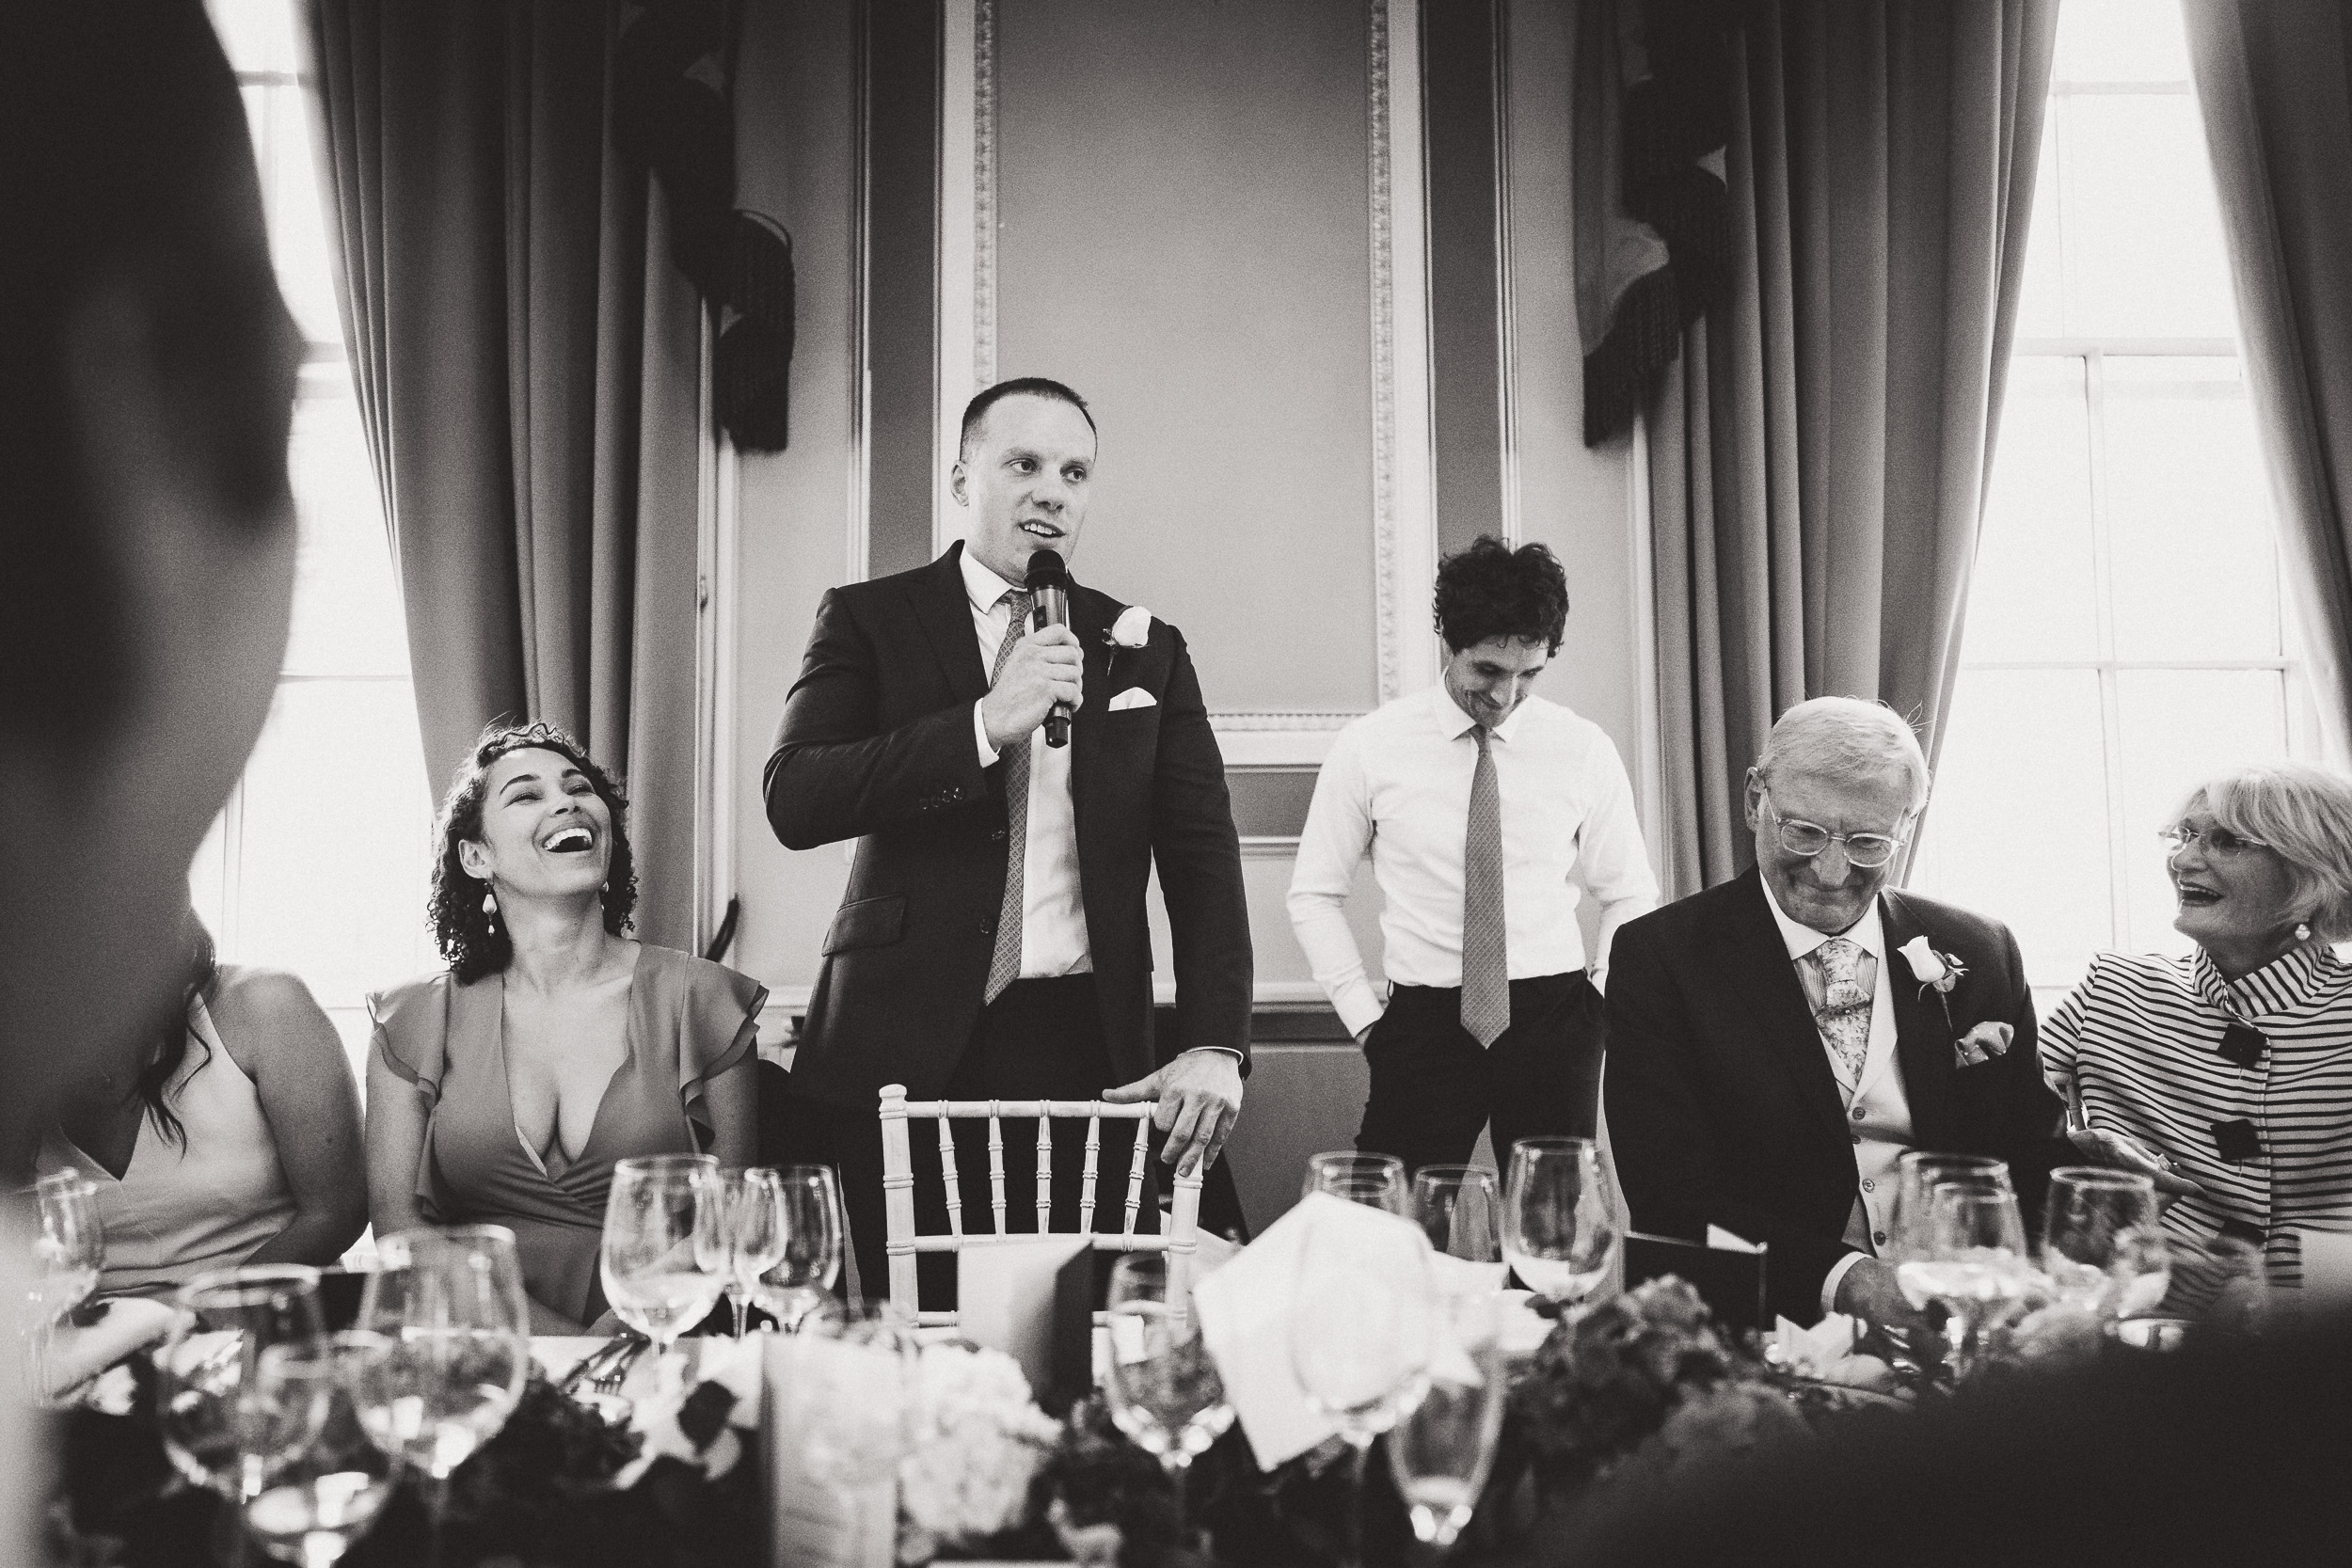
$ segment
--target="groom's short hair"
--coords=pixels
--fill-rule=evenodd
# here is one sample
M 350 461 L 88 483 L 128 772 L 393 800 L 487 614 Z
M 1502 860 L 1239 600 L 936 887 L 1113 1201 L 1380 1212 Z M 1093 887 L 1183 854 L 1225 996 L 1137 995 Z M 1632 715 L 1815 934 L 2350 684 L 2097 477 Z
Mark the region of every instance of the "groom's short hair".
M 989 412 L 997 403 L 1017 395 L 1039 396 L 1065 403 L 1079 411 L 1099 439 L 1099 431 L 1085 400 L 1068 386 L 1049 378 L 1033 376 L 1000 381 L 975 395 L 968 403 L 961 418 L 958 461 L 968 461 L 975 441 Z
M 1548 657 L 1557 654 L 1571 604 L 1564 569 L 1549 548 L 1539 543 L 1528 543 L 1516 549 L 1493 535 L 1482 535 L 1467 547 L 1444 558 L 1438 567 L 1433 606 L 1436 627 L 1451 650 L 1457 652 L 1498 637 L 1546 643 Z

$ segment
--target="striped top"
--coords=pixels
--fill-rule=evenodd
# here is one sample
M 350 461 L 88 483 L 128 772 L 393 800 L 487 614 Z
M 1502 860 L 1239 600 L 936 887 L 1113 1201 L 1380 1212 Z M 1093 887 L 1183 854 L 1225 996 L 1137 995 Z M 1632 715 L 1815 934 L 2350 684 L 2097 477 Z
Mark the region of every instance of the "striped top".
M 2180 1198 L 2166 1212 L 2166 1227 L 2191 1238 L 2211 1237 L 2228 1221 L 2264 1232 L 2269 1273 L 2277 1285 L 2301 1284 L 2298 1230 L 2352 1232 L 2352 970 L 2326 943 L 2309 942 L 2233 983 L 2225 981 L 2201 949 L 2186 958 L 2104 953 L 2040 1031 L 2044 1075 L 2062 1097 L 2075 1080 L 2090 1125 L 2127 1133 L 2159 1149 L 2205 1192 Z M 2242 1164 L 2224 1162 L 2211 1126 L 2240 1117 L 2254 1124 L 2262 1152 Z M 2268 1041 L 2249 1067 L 2240 1068 L 2217 1053 L 2226 1028 L 2242 1022 Z

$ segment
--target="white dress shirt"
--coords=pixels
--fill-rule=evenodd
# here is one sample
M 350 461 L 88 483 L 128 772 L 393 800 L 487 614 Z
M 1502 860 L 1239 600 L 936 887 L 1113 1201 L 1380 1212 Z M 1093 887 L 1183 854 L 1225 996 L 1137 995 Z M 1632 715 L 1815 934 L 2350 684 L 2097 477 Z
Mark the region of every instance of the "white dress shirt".
M 1021 977 L 1046 977 L 1091 972 L 1090 951 L 1084 912 L 1070 781 L 1071 749 L 1047 746 L 1041 723 L 1031 735 L 1030 775 L 1024 875 Z M 967 546 L 959 556 L 985 678 L 991 677 L 1011 618 L 1002 595 L 1015 588 L 977 560 Z M 983 768 L 995 765 L 1000 753 L 990 743 L 980 704 L 974 704 L 973 721 L 978 759 Z
M 1847 1111 L 1857 1172 L 1857 1197 L 1842 1239 L 1856 1250 L 1841 1258 L 1826 1274 L 1820 1297 L 1823 1313 L 1834 1310 L 1837 1289 L 1848 1272 L 1865 1256 L 1876 1256 L 1889 1239 L 1897 1194 L 1899 1156 L 1912 1147 L 1913 1126 L 1896 1051 L 1897 1037 L 1887 950 L 1880 903 L 1875 897 L 1860 922 L 1842 933 L 1824 933 L 1795 922 L 1781 910 L 1767 879 L 1764 892 L 1792 963 L 1801 965 L 1800 983 L 1804 984 L 1804 959 L 1834 935 L 1842 935 L 1869 956 L 1875 968 L 1869 1034 L 1862 1073 L 1858 1082 L 1825 1036 L 1821 1041 Z
M 1469 802 L 1478 752 L 1471 720 L 1438 683 L 1356 720 L 1338 735 L 1318 777 L 1287 896 L 1291 921 L 1315 977 L 1345 1027 L 1359 1035 L 1384 1011 L 1343 911 L 1358 864 L 1369 848 L 1382 895 L 1383 966 L 1390 983 L 1446 988 L 1461 985 L 1465 855 Z M 1516 979 L 1584 971 L 1588 962 L 1577 916 L 1580 884 L 1602 905 L 1592 978 L 1603 984 L 1609 943 L 1616 927 L 1657 907 L 1658 888 L 1643 844 L 1626 768 L 1606 732 L 1565 706 L 1531 695 L 1492 734 L 1502 841 L 1508 972 Z

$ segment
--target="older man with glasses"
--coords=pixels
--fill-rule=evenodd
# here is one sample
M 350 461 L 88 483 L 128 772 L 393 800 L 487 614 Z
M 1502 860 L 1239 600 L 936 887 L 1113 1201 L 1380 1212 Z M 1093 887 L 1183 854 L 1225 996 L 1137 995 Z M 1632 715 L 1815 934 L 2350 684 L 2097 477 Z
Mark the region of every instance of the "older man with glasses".
M 2016 941 L 2000 923 L 1883 885 L 1928 800 L 1929 769 L 1911 728 L 1883 704 L 1822 697 L 1784 714 L 1746 780 L 1745 805 L 1756 865 L 1743 875 L 1628 924 L 1617 933 L 1608 996 L 1607 1118 L 1622 1182 L 1637 1229 L 1700 1240 L 1711 1223 L 1768 1247 L 1767 1286 L 1773 1311 L 1808 1323 L 1833 1308 L 1893 1325 L 1911 1321 L 1890 1260 L 1898 1158 L 1911 1148 L 2001 1157 L 2031 1209 L 2062 1150 L 2062 1106 L 2040 1074 L 2033 1006 Z

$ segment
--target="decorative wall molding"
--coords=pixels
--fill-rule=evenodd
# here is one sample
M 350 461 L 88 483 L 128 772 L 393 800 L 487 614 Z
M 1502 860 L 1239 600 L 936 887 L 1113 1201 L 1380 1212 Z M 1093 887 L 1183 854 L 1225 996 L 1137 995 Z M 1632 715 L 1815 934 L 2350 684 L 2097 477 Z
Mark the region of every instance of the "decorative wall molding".
M 713 417 L 711 378 L 707 372 L 702 379 L 697 500 L 697 657 L 691 943 L 699 954 L 715 935 L 737 887 L 736 826 L 737 746 L 738 565 L 739 558 L 739 454 Z M 701 351 L 706 370 L 711 362 L 713 344 L 708 312 L 704 313 Z
M 1362 715 L 1356 711 L 1286 711 L 1238 710 L 1210 713 L 1213 727 L 1218 732 L 1296 731 L 1337 731 Z
M 1435 637 L 1426 621 L 1426 595 L 1436 569 L 1436 531 L 1421 75 L 1420 0 L 1370 0 L 1368 68 L 1372 342 L 1374 357 L 1374 479 L 1379 696 L 1384 703 L 1427 685 L 1436 676 Z
M 756 1027 L 761 1054 L 776 1057 L 793 1037 L 793 1021 L 806 1012 L 813 986 L 786 986 L 772 989 L 758 1014 Z M 1328 1006 L 1321 986 L 1311 980 L 1288 981 L 1260 981 L 1253 985 L 1253 1008 L 1263 1010 L 1305 1010 Z M 1163 977 L 1154 981 L 1154 1006 L 1172 1006 L 1177 996 L 1175 980 Z M 780 1058 L 788 1063 L 788 1054 Z

